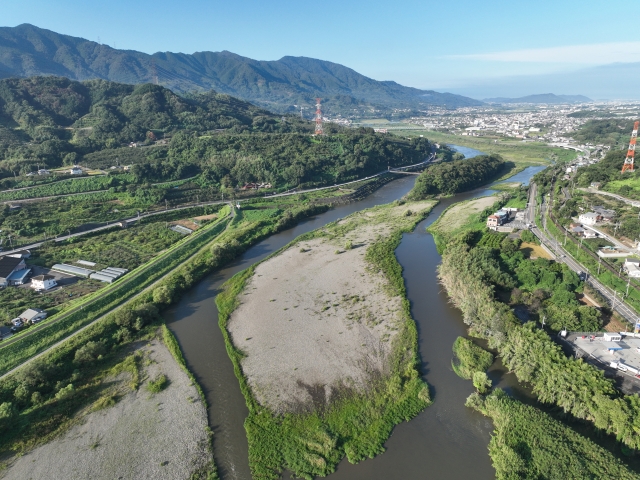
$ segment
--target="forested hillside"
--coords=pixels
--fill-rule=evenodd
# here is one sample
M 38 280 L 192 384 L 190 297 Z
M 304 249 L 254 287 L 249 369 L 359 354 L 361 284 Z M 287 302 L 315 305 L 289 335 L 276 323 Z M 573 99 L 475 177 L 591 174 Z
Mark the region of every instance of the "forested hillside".
M 622 147 L 628 143 L 633 127 L 633 121 L 625 119 L 605 119 L 603 120 L 589 120 L 576 131 L 571 133 L 571 136 L 577 141 L 581 143 L 586 143 L 610 145 L 615 148 Z
M 376 81 L 339 64 L 310 58 L 286 56 L 276 61 L 257 61 L 228 52 L 198 52 L 191 54 L 162 52 L 151 55 L 129 50 L 119 50 L 85 39 L 64 35 L 23 23 L 20 27 L 0 27 L 0 78 L 12 76 L 54 75 L 83 80 L 98 78 L 130 84 L 150 83 L 156 73 L 160 84 L 173 90 L 183 92 L 215 90 L 248 100 L 274 111 L 291 112 L 295 110 L 294 104 L 312 106 L 317 96 L 323 97 L 327 111 L 353 114 L 355 108 L 360 115 L 386 108 L 426 108 L 429 104 L 451 107 L 478 105 L 482 102 L 458 95 L 422 90 L 403 86 L 391 81 Z
M 505 168 L 506 162 L 498 155 L 484 155 L 465 160 L 458 160 L 434 165 L 425 170 L 417 179 L 414 187 L 410 194 L 410 199 L 420 199 L 430 195 L 445 194 L 454 194 L 480 186 L 494 178 Z
M 281 186 L 308 182 L 321 183 L 352 179 L 382 170 L 388 165 L 397 166 L 422 160 L 430 150 L 430 143 L 424 139 L 407 140 L 375 134 L 372 129 L 348 129 L 327 123 L 324 137 L 311 137 L 313 125 L 294 116 L 281 117 L 229 96 L 213 92 L 180 96 L 163 87 L 150 84 L 135 86 L 99 80 L 77 82 L 58 77 L 33 77 L 26 79 L 6 79 L 0 81 L 0 179 L 5 178 L 4 186 L 13 186 L 13 176 L 35 171 L 38 167 L 56 167 L 78 163 L 93 168 L 132 164 L 138 182 L 172 180 L 205 173 L 201 179 L 207 186 L 217 188 L 242 186 L 245 182 L 266 182 Z M 129 148 L 129 142 L 137 142 L 141 147 Z

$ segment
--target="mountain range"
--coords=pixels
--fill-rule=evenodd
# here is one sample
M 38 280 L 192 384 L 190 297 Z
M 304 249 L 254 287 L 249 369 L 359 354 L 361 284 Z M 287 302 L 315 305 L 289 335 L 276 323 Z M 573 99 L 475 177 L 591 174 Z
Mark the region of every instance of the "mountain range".
M 395 109 L 421 110 L 430 106 L 457 107 L 482 105 L 480 101 L 459 95 L 407 87 L 392 81 L 379 81 L 366 77 L 347 67 L 332 62 L 303 57 L 286 56 L 277 61 L 258 61 L 229 52 L 197 52 L 192 54 L 161 52 L 152 55 L 132 50 L 120 50 L 81 38 L 61 34 L 27 24 L 14 27 L 0 27 L 0 78 L 45 75 L 61 76 L 76 80 L 101 79 L 130 84 L 149 83 L 156 81 L 161 85 L 180 93 L 213 90 L 231 95 L 277 112 L 291 112 L 303 105 L 310 106 L 315 103 L 315 97 L 322 97 L 325 111 L 348 113 L 386 113 Z
M 512 104 L 522 103 L 541 104 L 558 104 L 585 103 L 594 101 L 584 95 L 556 95 L 552 93 L 548 93 L 544 94 L 539 94 L 531 95 L 515 98 L 504 98 L 506 97 L 487 98 L 482 101 L 489 103 Z

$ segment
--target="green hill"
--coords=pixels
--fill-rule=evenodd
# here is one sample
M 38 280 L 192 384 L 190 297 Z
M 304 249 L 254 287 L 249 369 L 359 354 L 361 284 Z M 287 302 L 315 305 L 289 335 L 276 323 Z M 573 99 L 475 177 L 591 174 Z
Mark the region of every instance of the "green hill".
M 324 137 L 312 137 L 313 125 L 293 115 L 275 115 L 238 99 L 211 91 L 182 97 L 163 87 L 151 84 L 129 85 L 100 80 L 79 82 L 60 77 L 32 77 L 0 80 L 0 187 L 10 187 L 19 183 L 13 174 L 25 174 L 43 166 L 54 167 L 79 162 L 88 167 L 107 168 L 117 164 L 132 164 L 137 183 L 178 179 L 200 174 L 201 186 L 215 189 L 243 186 L 245 182 L 267 182 L 278 186 L 306 184 L 319 185 L 354 179 L 383 170 L 389 165 L 398 166 L 421 161 L 432 149 L 427 139 L 408 140 L 376 134 L 372 129 L 351 129 L 327 123 Z M 129 142 L 135 142 L 142 148 L 128 148 Z M 38 176 L 39 183 L 46 179 Z
M 70 164 L 90 153 L 126 147 L 131 141 L 153 145 L 164 136 L 181 130 L 201 134 L 222 130 L 230 133 L 255 132 L 310 132 L 312 127 L 294 117 L 285 121 L 271 113 L 227 95 L 210 92 L 181 97 L 164 87 L 148 84 L 134 86 L 99 80 L 77 82 L 61 77 L 33 77 L 24 79 L 15 78 L 0 80 L 0 177 L 32 171 L 37 165 L 54 167 L 65 163 Z M 120 158 L 125 162 L 129 149 L 125 149 Z
M 160 84 L 175 91 L 184 92 L 214 90 L 241 98 L 278 112 L 295 111 L 294 105 L 312 105 L 316 96 L 322 97 L 326 112 L 354 113 L 354 109 L 361 114 L 368 112 L 380 115 L 380 109 L 405 108 L 414 110 L 434 105 L 452 107 L 479 105 L 483 103 L 463 96 L 422 90 L 403 86 L 391 81 L 376 81 L 339 64 L 310 58 L 286 56 L 276 61 L 257 61 L 228 52 L 198 52 L 191 54 L 163 52 L 152 55 L 128 50 L 119 50 L 80 38 L 60 34 L 27 24 L 0 28 L 0 78 L 13 76 L 54 75 L 79 80 L 100 78 L 123 83 L 135 84 L 152 82 L 156 73 Z

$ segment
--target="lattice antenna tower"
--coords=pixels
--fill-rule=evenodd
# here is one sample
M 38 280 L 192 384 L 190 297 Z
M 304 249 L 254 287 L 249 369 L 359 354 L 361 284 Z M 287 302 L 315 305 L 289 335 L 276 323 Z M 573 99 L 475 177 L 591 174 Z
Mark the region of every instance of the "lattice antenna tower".
M 321 112 L 321 99 L 317 97 L 316 102 L 315 127 L 315 135 L 323 135 L 322 110 Z
M 635 151 L 638 129 L 640 125 L 640 121 L 635 121 L 634 125 L 627 154 L 623 165 L 621 173 L 627 171 L 634 172 L 634 161 Z
M 158 77 L 156 65 L 155 60 L 155 58 L 152 62 L 152 80 L 155 85 L 158 85 Z

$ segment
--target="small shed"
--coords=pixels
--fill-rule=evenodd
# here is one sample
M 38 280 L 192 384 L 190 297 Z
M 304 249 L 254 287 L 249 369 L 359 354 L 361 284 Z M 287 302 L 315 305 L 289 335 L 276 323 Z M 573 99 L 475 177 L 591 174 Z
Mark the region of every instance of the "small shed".
M 603 338 L 605 342 L 618 342 L 622 340 L 622 335 L 618 333 L 613 333 L 608 332 L 604 333 Z

